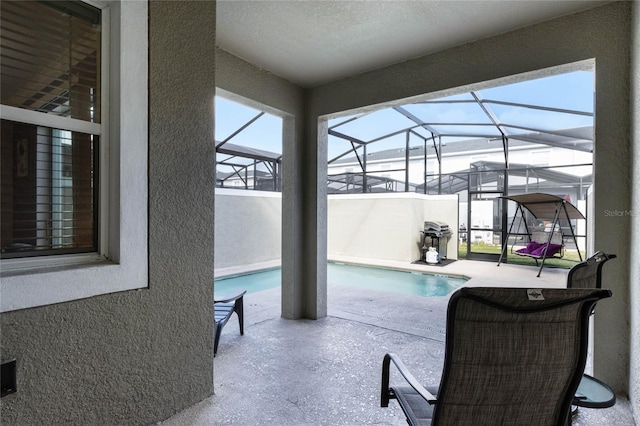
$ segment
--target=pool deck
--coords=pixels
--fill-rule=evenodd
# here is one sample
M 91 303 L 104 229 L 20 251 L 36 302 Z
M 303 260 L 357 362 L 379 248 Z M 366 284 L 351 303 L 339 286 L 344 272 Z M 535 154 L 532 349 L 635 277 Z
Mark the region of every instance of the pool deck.
M 240 337 L 235 317 L 225 326 L 214 362 L 214 395 L 160 423 L 164 426 L 213 425 L 407 425 L 398 404 L 392 401 L 388 408 L 379 408 L 381 363 L 384 353 L 396 352 L 416 377 L 427 385 L 439 383 L 444 354 L 445 320 L 448 297 L 419 297 L 376 291 L 364 292 L 360 289 L 328 283 L 328 316 L 318 320 L 285 320 L 280 317 L 280 288 L 245 295 L 245 334 Z M 468 276 L 467 286 L 507 286 L 529 288 L 564 287 L 568 270 L 545 268 L 538 279 L 535 267 L 460 260 L 444 266 L 410 265 L 394 262 L 370 262 L 375 265 L 441 274 Z M 573 423 L 578 426 L 595 425 L 634 425 L 628 400 L 619 395 L 617 404 L 613 408 L 599 410 L 581 408 Z M 216 277 L 242 272 L 239 267 L 237 271 L 216 271 Z M 331 259 L 351 263 L 354 259 Z M 392 377 L 392 383 L 400 381 L 397 375 Z

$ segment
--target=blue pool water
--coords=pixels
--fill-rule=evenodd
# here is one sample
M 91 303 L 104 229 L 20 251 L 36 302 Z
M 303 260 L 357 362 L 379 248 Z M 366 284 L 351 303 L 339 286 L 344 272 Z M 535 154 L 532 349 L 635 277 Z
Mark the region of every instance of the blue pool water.
M 358 287 L 365 289 L 387 291 L 425 297 L 436 296 L 445 296 L 459 287 L 468 280 L 464 278 L 404 271 L 333 263 L 327 263 L 327 278 L 329 283 Z M 229 294 L 237 290 L 244 289 L 251 293 L 281 286 L 281 269 L 271 269 L 242 275 L 223 278 L 215 280 L 215 294 L 220 295 Z

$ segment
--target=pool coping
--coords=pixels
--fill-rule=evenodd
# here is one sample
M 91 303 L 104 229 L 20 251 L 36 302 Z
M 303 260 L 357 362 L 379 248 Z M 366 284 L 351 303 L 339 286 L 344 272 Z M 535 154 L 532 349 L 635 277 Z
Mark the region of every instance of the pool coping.
M 559 288 L 566 287 L 566 281 L 569 270 L 558 268 L 545 268 L 537 278 L 538 267 L 532 266 L 503 263 L 498 266 L 495 262 L 460 259 L 446 265 L 440 266 L 397 261 L 339 256 L 330 256 L 327 261 L 331 262 L 374 267 L 455 277 L 467 279 L 463 286 L 513 287 L 530 288 Z M 214 273 L 215 279 L 228 278 L 234 276 L 274 269 L 281 267 L 280 259 L 275 261 L 259 262 L 248 265 L 239 265 L 231 267 L 215 269 Z
M 443 294 L 418 294 L 405 288 L 401 290 L 389 287 L 381 288 L 362 285 L 352 285 L 363 290 L 388 292 L 394 294 L 403 294 L 412 296 L 429 297 L 448 297 L 459 288 L 464 287 L 470 278 L 465 275 L 444 273 L 421 270 L 414 268 L 404 268 L 395 266 L 381 265 L 370 262 L 365 263 L 361 262 L 349 262 L 334 260 L 328 260 L 327 276 L 329 285 L 330 265 L 343 266 L 373 270 L 387 271 L 388 272 L 433 277 L 430 279 L 443 279 L 447 280 L 447 293 Z M 230 294 L 244 288 L 248 293 L 255 293 L 281 287 L 281 283 L 279 282 L 264 288 L 260 287 L 256 289 L 251 288 L 251 283 L 239 288 L 237 284 L 230 290 L 225 287 L 225 281 L 243 277 L 247 277 L 251 280 L 251 276 L 266 273 L 273 271 L 280 271 L 281 267 L 270 265 L 264 269 L 259 269 L 253 268 L 243 271 L 239 270 L 229 271 L 225 275 L 219 274 L 214 280 L 215 283 L 225 289 L 222 294 Z M 424 290 L 424 285 L 418 287 Z

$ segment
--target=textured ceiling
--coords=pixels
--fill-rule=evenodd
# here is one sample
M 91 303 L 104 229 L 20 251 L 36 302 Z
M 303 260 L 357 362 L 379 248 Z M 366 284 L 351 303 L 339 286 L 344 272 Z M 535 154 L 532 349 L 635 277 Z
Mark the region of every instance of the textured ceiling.
M 466 1 L 449 0 L 443 1 L 419 0 L 415 1 L 387 0 L 336 1 L 300 0 L 275 1 L 217 0 L 217 44 L 221 48 L 257 66 L 304 87 L 312 87 L 501 33 L 610 2 L 577 0 L 561 1 L 529 1 L 525 0 L 491 1 L 486 0 Z

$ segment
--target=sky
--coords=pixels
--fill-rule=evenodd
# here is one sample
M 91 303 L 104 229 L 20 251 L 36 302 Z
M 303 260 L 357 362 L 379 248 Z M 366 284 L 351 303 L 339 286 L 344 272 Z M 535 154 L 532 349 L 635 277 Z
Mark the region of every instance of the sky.
M 594 71 L 577 71 L 569 73 L 480 90 L 476 92 L 482 99 L 528 104 L 593 113 L 594 100 Z M 592 117 L 496 104 L 488 105 L 500 122 L 520 126 L 550 130 L 590 125 L 594 122 Z M 411 113 L 430 123 L 456 123 L 489 124 L 489 119 L 477 104 L 455 103 L 438 103 L 434 104 L 414 104 L 405 106 Z M 336 130 L 367 141 L 416 124 L 392 109 L 383 109 L 336 128 Z M 282 120 L 270 114 L 265 114 L 228 142 L 274 152 L 282 153 Z M 257 115 L 261 111 L 216 96 L 216 108 L 215 137 L 218 142 L 224 140 Z M 482 126 L 434 126 L 440 132 L 464 132 L 468 137 L 444 138 L 450 141 L 473 138 L 482 133 L 497 134 L 494 128 Z M 371 144 L 369 149 L 374 151 L 405 146 L 405 134 Z M 343 140 L 329 136 L 329 160 L 349 149 L 351 145 Z M 443 100 L 473 100 L 469 93 L 443 98 Z M 329 120 L 330 127 L 345 120 L 345 117 Z M 413 137 L 410 145 L 422 145 L 422 139 Z M 421 132 L 426 136 L 430 136 L 426 131 Z

